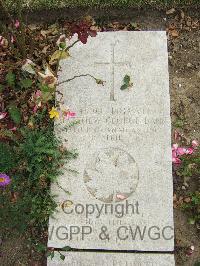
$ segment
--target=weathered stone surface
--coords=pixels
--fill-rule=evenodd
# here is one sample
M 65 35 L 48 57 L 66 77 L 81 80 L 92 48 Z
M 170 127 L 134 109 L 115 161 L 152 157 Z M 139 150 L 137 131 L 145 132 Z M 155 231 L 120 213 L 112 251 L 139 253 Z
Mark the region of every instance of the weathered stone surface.
M 48 259 L 48 266 L 60 266 L 64 265 L 69 266 L 175 266 L 174 260 L 174 256 L 166 254 L 142 254 L 120 253 L 100 253 L 92 252 L 88 253 L 74 252 L 67 253 L 63 253 L 66 257 L 63 262 L 59 257 L 58 253 L 53 260 Z
M 52 185 L 52 193 L 58 195 L 59 204 L 58 211 L 50 220 L 49 229 L 49 246 L 57 247 L 70 246 L 74 248 L 95 249 L 167 251 L 174 249 L 173 228 L 173 197 L 171 163 L 171 132 L 167 44 L 165 32 L 110 32 L 108 33 L 99 33 L 98 37 L 90 39 L 86 45 L 80 44 L 72 49 L 70 59 L 62 61 L 62 67 L 59 80 L 61 82 L 76 75 L 89 74 L 106 81 L 104 86 L 96 84 L 95 80 L 89 76 L 77 78 L 68 83 L 64 83 L 59 86 L 59 90 L 63 93 L 65 104 L 77 113 L 77 119 L 81 122 L 66 132 L 63 128 L 65 123 L 56 125 L 54 130 L 68 148 L 77 149 L 79 154 L 78 158 L 70 163 L 69 168 L 78 172 L 71 172 L 66 169 L 58 182 L 63 188 L 71 192 L 71 197 L 56 185 Z M 125 75 L 129 75 L 134 86 L 127 90 L 120 90 Z M 70 229 L 74 233 L 70 235 Z

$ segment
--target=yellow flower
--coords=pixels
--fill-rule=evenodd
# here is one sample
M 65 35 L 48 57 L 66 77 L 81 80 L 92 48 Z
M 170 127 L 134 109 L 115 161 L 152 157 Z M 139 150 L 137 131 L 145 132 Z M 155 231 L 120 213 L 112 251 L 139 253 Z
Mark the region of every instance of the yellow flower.
M 59 113 L 56 108 L 52 107 L 51 111 L 49 111 L 50 117 L 52 120 L 54 118 L 59 119 Z

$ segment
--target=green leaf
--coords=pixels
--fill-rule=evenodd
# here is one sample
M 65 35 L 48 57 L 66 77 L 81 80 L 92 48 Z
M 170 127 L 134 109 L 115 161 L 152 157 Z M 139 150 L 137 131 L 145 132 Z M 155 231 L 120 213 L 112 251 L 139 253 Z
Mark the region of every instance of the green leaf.
M 4 88 L 4 85 L 0 84 L 0 92 L 2 92 Z
M 50 257 L 51 257 L 51 261 L 54 257 L 54 251 L 52 251 Z
M 38 244 L 34 247 L 38 250 L 37 251 L 41 252 L 45 252 L 47 248 L 44 244 L 40 243 L 36 243 Z
M 53 94 L 50 92 L 42 92 L 42 99 L 44 103 L 45 103 L 52 99 L 53 98 Z
M 6 80 L 7 84 L 11 87 L 14 87 L 15 85 L 15 74 L 13 72 L 9 71 L 6 76 Z
M 25 89 L 27 89 L 31 87 L 32 85 L 32 80 L 30 79 L 24 79 L 20 81 L 20 86 Z
M 57 61 L 68 58 L 69 56 L 69 52 L 67 51 L 61 50 L 57 50 L 57 52 L 56 50 L 50 58 L 49 64 L 52 65 L 56 63 Z
M 64 262 L 65 259 L 65 256 L 62 254 L 60 254 L 60 260 L 61 258 Z
M 195 223 L 195 219 L 193 218 L 189 218 L 188 221 L 189 224 L 194 225 Z
M 40 90 L 43 92 L 49 92 L 49 88 L 48 85 L 40 83 L 39 86 Z
M 125 75 L 125 76 L 123 80 L 126 85 L 129 85 L 130 81 L 130 76 L 129 75 Z
M 17 124 L 20 124 L 21 120 L 21 114 L 20 109 L 15 106 L 9 106 L 8 111 L 10 115 L 12 120 Z
M 70 246 L 66 246 L 62 248 L 62 251 L 70 251 L 71 249 L 71 247 Z
M 120 89 L 123 90 L 127 89 L 129 87 L 127 86 L 129 85 L 126 84 L 122 85 Z
M 60 46 L 60 48 L 64 50 L 66 47 L 66 43 L 62 42 L 61 42 L 59 46 Z
M 46 256 L 46 257 L 50 257 L 52 252 L 51 251 L 47 251 Z

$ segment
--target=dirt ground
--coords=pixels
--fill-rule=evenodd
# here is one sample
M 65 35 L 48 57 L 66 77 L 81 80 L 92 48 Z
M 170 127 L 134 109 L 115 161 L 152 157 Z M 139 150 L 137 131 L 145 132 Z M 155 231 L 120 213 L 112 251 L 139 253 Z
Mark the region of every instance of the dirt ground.
M 137 27 L 141 30 L 168 30 L 170 35 L 168 43 L 171 104 L 172 128 L 172 137 L 174 131 L 177 127 L 177 123 L 179 123 L 179 131 L 189 140 L 195 139 L 200 140 L 200 28 L 198 23 L 200 23 L 200 9 L 190 8 L 183 10 L 177 10 L 171 14 L 167 15 L 166 11 L 152 10 L 118 10 L 97 12 L 99 11 L 84 10 L 76 12 L 66 10 L 57 12 L 53 12 L 47 16 L 46 12 L 41 12 L 40 16 L 32 14 L 29 18 L 32 24 L 40 17 L 44 21 L 49 22 L 50 18 L 54 23 L 57 16 L 61 17 L 66 20 L 71 19 L 76 19 L 83 15 L 91 15 L 97 18 L 97 21 L 102 24 L 112 21 L 123 23 L 129 23 L 130 21 L 137 24 Z M 180 210 L 180 208 L 176 208 L 174 211 L 176 242 L 175 254 L 177 266 L 193 266 L 195 262 L 200 261 L 200 231 L 193 225 L 188 224 L 188 217 L 186 213 Z M 2 248 L 1 252 L 0 265 L 10 266 L 13 265 L 45 265 L 44 262 L 30 262 L 30 254 L 28 254 L 26 246 L 23 239 L 4 240 L 1 246 Z M 200 187 L 200 178 L 197 177 L 187 180 L 189 187 L 183 187 L 184 180 L 174 176 L 174 193 L 177 195 L 183 195 Z M 185 249 L 193 244 L 195 248 L 194 253 L 190 256 L 186 256 Z

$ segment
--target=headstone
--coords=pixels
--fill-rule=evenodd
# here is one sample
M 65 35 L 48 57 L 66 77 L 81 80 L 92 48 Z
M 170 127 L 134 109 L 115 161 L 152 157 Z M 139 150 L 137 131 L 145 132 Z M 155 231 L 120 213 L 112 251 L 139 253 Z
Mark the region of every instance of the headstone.
M 70 149 L 77 149 L 78 158 L 70 163 L 59 180 L 59 186 L 52 184 L 52 193 L 58 195 L 57 199 L 59 203 L 58 211 L 49 221 L 49 246 L 59 248 L 66 246 L 81 249 L 130 250 L 147 251 L 173 251 L 174 247 L 173 226 L 173 198 L 171 156 L 171 129 L 168 66 L 167 41 L 165 32 L 109 32 L 100 34 L 95 38 L 90 38 L 86 45 L 80 44 L 72 48 L 70 59 L 62 60 L 58 89 L 63 95 L 64 102 L 73 111 L 77 113 L 76 119 L 80 122 L 66 132 L 65 123 L 55 124 L 55 132 L 62 140 L 64 145 Z M 123 90 L 120 89 L 123 84 L 123 79 L 127 74 L 133 84 L 131 88 Z M 104 86 L 98 85 L 93 77 L 105 81 Z M 64 81 L 75 76 L 80 76 L 66 83 Z M 60 186 L 72 194 L 68 196 Z
M 87 253 L 79 252 L 71 252 L 65 253 L 61 253 L 66 256 L 65 260 L 63 262 L 60 258 L 60 254 L 56 253 L 55 257 L 52 260 L 48 258 L 48 266 L 63 266 L 61 265 L 70 266 L 100 266 L 98 265 L 105 266 L 175 266 L 174 261 L 173 255 L 165 254 L 142 254 L 120 253 L 101 253 L 91 252 Z

